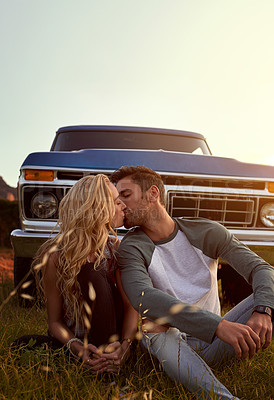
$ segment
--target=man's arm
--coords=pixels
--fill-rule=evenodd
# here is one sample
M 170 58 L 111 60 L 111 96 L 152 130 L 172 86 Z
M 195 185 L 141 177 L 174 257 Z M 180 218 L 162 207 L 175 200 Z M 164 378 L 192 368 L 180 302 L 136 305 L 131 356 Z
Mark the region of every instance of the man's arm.
M 213 259 L 221 258 L 224 260 L 241 275 L 243 276 L 248 283 L 252 285 L 254 296 L 255 305 L 263 305 L 268 306 L 273 309 L 274 305 L 274 268 L 243 244 L 235 237 L 223 226 L 216 222 L 201 218 L 182 219 L 178 218 L 176 222 L 181 230 L 185 233 L 188 239 L 193 246 L 202 251 L 203 254 Z
M 140 252 L 135 241 L 129 238 L 128 242 L 121 245 L 119 253 L 119 262 L 122 273 L 122 282 L 127 295 L 135 309 L 148 318 L 154 320 L 166 316 L 168 317 L 168 324 L 209 343 L 211 343 L 215 335 L 233 346 L 237 357 L 244 359 L 248 353 L 251 358 L 261 345 L 258 341 L 268 343 L 269 339 L 262 340 L 262 329 L 258 330 L 252 322 L 256 313 L 253 314 L 250 326 L 245 326 L 233 323 L 229 323 L 229 330 L 221 317 L 214 314 L 180 302 L 175 298 L 154 288 L 146 270 L 146 256 Z M 214 241 L 214 252 L 208 255 L 215 259 L 220 255 L 234 266 L 236 270 L 248 280 L 256 270 L 254 287 L 259 286 L 257 291 L 257 304 L 267 297 L 266 305 L 273 304 L 273 285 L 265 280 L 273 274 L 273 268 L 236 240 L 232 243 L 233 238 L 226 229 L 220 226 L 218 230 L 213 229 L 214 235 L 220 240 L 211 240 L 211 248 Z M 261 289 L 259 283 L 263 275 L 264 284 Z M 235 267 L 234 263 L 240 259 L 240 267 Z M 145 252 L 151 243 L 144 243 Z M 174 315 L 171 311 L 173 310 L 177 311 Z M 162 322 L 167 325 L 167 320 Z
M 233 346 L 237 359 L 245 359 L 248 355 L 251 359 L 255 353 L 260 349 L 260 337 L 248 326 L 227 321 L 214 314 L 178 301 L 179 300 L 153 287 L 145 267 L 136 259 L 134 260 L 131 253 L 130 260 L 124 268 L 122 258 L 126 254 L 122 251 L 119 257 L 121 269 L 122 283 L 125 291 L 134 308 L 143 316 L 154 321 L 167 325 L 174 326 L 182 331 L 207 342 L 211 343 L 215 335 L 225 342 Z
M 270 308 L 273 314 L 274 302 L 274 268 L 233 237 L 231 237 L 230 241 L 226 247 L 222 251 L 221 257 L 224 259 L 252 285 L 254 298 L 254 307 L 259 306 L 265 306 Z M 267 314 L 261 314 L 257 312 L 254 312 L 246 325 L 250 327 L 260 338 L 260 346 L 264 349 L 268 347 L 271 341 L 273 328 L 271 316 Z
M 274 305 L 274 268 L 243 244 L 235 237 L 223 226 L 216 222 L 201 218 L 183 219 L 178 218 L 176 221 L 180 228 L 186 235 L 191 244 L 195 247 L 201 250 L 204 254 L 213 259 L 221 258 L 224 260 L 241 275 L 243 276 L 248 283 L 252 285 L 254 296 L 255 305 L 261 305 L 268 306 L 273 309 Z
M 132 238 L 129 236 L 122 241 L 118 251 L 118 262 L 121 272 L 122 285 L 126 294 L 134 308 L 143 316 L 151 320 L 167 325 L 176 327 L 182 331 L 194 336 L 211 344 L 218 325 L 222 318 L 214 313 L 181 302 L 174 297 L 158 289 L 154 288 L 146 268 L 146 256 L 149 252 L 149 246 L 151 246 L 151 242 L 145 238 L 141 245 L 142 252 L 136 243 L 140 238 Z
M 252 285 L 254 297 L 254 306 L 263 305 L 272 308 L 274 307 L 274 268 L 231 235 L 228 239 L 226 244 L 220 251 L 219 256 L 223 259 L 240 274 L 246 279 L 248 283 Z
M 271 308 L 273 314 L 274 300 L 274 268 L 240 242 L 224 227 L 216 222 L 198 218 L 196 219 L 178 219 L 177 222 L 181 230 L 184 231 L 192 245 L 200 250 L 209 257 L 213 259 L 221 258 L 226 261 L 241 275 L 245 278 L 248 283 L 252 285 L 255 306 L 267 306 Z M 271 339 L 272 333 L 272 324 L 269 315 L 260 315 L 255 312 L 247 323 L 260 337 L 263 348 L 267 347 Z

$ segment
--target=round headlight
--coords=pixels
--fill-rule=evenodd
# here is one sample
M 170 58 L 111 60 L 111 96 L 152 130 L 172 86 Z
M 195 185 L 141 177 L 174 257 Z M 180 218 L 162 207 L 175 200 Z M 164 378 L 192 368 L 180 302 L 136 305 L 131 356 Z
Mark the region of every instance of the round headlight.
M 46 192 L 39 192 L 32 198 L 31 205 L 31 209 L 32 211 L 37 217 L 42 218 L 48 218 L 55 214 L 57 210 L 58 206 L 58 202 L 56 197 L 52 193 Z
M 263 224 L 268 227 L 274 227 L 274 203 L 267 203 L 263 205 L 260 211 L 260 218 Z

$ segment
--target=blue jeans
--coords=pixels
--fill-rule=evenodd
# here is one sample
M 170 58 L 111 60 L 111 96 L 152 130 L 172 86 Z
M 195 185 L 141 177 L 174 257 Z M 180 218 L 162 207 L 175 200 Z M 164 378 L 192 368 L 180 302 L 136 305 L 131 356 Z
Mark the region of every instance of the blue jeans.
M 209 366 L 215 366 L 222 362 L 230 359 L 235 356 L 234 348 L 217 338 L 210 344 L 181 332 L 176 328 L 169 328 L 168 332 L 156 333 L 146 333 L 142 339 L 142 343 L 151 354 L 156 357 L 169 377 L 174 380 L 183 384 L 187 389 L 195 394 L 197 398 L 212 398 L 212 393 L 218 394 L 218 399 L 239 399 L 231 394 L 227 388 L 214 376 Z M 254 303 L 252 294 L 236 306 L 225 315 L 224 319 L 234 322 L 245 324 L 251 316 Z

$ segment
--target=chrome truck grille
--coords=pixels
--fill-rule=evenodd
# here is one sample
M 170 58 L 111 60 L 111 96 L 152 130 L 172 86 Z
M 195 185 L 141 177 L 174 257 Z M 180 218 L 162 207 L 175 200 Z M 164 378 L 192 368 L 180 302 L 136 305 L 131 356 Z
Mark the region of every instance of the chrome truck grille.
M 202 217 L 216 221 L 228 227 L 250 227 L 255 226 L 257 204 L 258 202 L 256 197 L 237 195 L 210 194 L 176 191 L 167 191 L 167 209 L 170 215 L 174 217 Z

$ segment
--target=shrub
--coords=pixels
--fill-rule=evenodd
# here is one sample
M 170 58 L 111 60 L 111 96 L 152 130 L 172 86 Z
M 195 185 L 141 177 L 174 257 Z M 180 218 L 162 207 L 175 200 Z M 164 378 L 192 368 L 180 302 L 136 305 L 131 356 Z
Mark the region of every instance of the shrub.
M 20 226 L 19 217 L 18 205 L 18 201 L 12 201 L 0 199 L 0 247 L 11 247 L 10 236 L 10 232 L 14 229 L 18 228 Z

